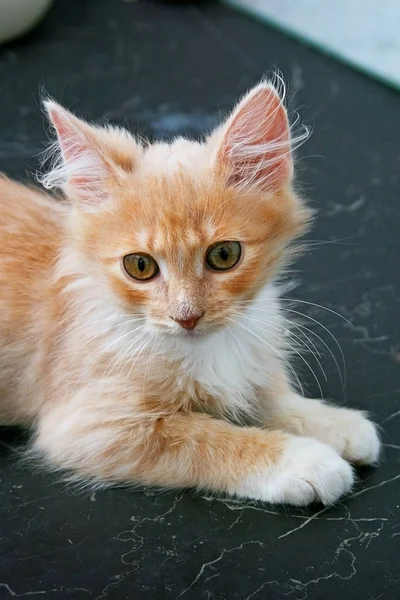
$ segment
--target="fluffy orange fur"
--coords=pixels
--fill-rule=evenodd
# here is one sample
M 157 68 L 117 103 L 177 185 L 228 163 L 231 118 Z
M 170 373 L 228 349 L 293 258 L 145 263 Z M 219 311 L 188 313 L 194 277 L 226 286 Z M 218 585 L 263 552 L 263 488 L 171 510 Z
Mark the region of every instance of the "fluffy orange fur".
M 284 344 L 273 329 L 260 333 L 261 320 L 247 309 L 272 293 L 271 315 L 281 318 L 273 281 L 290 256 L 289 244 L 304 231 L 312 215 L 292 187 L 292 140 L 284 104 L 271 83 L 261 83 L 241 101 L 229 119 L 202 144 L 177 138 L 170 144 L 142 145 L 123 130 L 90 126 L 52 102 L 46 107 L 58 137 L 59 160 L 42 180 L 47 187 L 62 187 L 65 196 L 57 199 L 4 178 L 0 178 L 0 421 L 34 427 L 33 449 L 54 466 L 73 471 L 77 476 L 100 482 L 136 482 L 160 486 L 191 486 L 272 501 L 302 504 L 317 499 L 330 503 L 351 487 L 352 471 L 340 454 L 350 461 L 374 462 L 380 447 L 373 425 L 358 412 L 337 409 L 299 397 L 290 385 Z M 226 272 L 212 271 L 204 262 L 211 245 L 228 240 L 240 241 L 243 253 L 238 264 Z M 158 263 L 160 272 L 152 281 L 135 281 L 123 270 L 123 257 L 132 253 L 151 255 Z M 240 416 L 253 417 L 257 426 L 243 427 L 230 422 Z M 341 424 L 350 419 L 358 428 L 357 442 Z M 194 331 L 182 330 L 179 321 L 200 318 Z M 272 328 L 284 330 L 279 319 Z

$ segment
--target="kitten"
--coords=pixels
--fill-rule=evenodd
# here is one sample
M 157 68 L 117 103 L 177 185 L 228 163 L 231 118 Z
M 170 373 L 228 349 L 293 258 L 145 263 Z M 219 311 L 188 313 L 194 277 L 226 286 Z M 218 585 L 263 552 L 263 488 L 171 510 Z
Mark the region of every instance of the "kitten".
M 354 479 L 350 463 L 371 464 L 378 459 L 380 444 L 375 427 L 361 412 L 334 407 L 298 394 L 291 382 L 293 368 L 288 360 L 291 347 L 275 281 L 290 256 L 289 244 L 305 231 L 312 214 L 292 188 L 294 145 L 283 101 L 273 85 L 263 81 L 241 100 L 225 123 L 201 143 L 178 138 L 170 142 L 144 146 L 123 129 L 89 126 L 52 101 L 45 104 L 56 133 L 59 159 L 43 180 L 45 188 L 62 188 L 65 199 L 57 202 L 43 192 L 0 178 L 0 257 L 0 413 L 3 423 L 25 424 L 35 429 L 31 449 L 56 467 L 72 471 L 77 477 L 101 483 L 132 482 L 158 486 L 190 486 L 264 501 L 302 505 L 318 500 L 328 505 L 350 490 Z M 254 421 L 252 427 L 233 424 L 241 418 Z

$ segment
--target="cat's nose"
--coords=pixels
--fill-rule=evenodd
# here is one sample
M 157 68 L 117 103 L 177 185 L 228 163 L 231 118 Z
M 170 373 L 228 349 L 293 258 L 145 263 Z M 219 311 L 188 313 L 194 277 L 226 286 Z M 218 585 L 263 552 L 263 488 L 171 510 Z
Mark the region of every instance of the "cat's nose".
M 198 322 L 202 315 L 201 313 L 200 315 L 196 315 L 190 316 L 191 317 L 185 319 L 181 319 L 173 318 L 173 320 L 177 323 L 183 328 L 187 330 L 193 330 L 196 326 Z

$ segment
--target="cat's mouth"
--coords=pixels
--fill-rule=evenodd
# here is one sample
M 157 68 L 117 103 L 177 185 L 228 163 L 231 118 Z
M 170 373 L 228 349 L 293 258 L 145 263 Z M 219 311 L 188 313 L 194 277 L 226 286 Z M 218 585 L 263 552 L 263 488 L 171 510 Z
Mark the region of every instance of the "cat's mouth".
M 193 329 L 186 329 L 179 326 L 179 329 L 169 330 L 169 333 L 183 340 L 190 340 L 203 339 L 219 332 L 225 329 L 230 324 L 223 319 L 219 320 L 212 321 L 202 322 Z
M 185 329 L 184 327 L 171 325 L 163 323 L 158 325 L 158 329 L 162 331 L 169 337 L 174 337 L 183 340 L 193 340 L 206 337 L 219 329 L 219 328 L 212 324 L 205 324 L 203 323 L 191 329 Z
M 199 326 L 192 329 L 186 329 L 182 327 L 177 328 L 169 329 L 168 334 L 172 335 L 181 339 L 194 339 L 203 337 L 209 334 L 214 328 L 210 327 Z
M 166 321 L 162 320 L 153 322 L 152 324 L 158 331 L 162 332 L 169 337 L 174 337 L 183 340 L 194 340 L 207 337 L 213 334 L 217 333 L 226 328 L 229 324 L 229 319 L 225 319 L 223 315 L 219 318 L 212 319 L 208 318 L 207 320 L 201 319 L 199 321 L 194 327 L 185 327 L 172 320 Z
M 178 334 L 185 339 L 193 339 L 200 338 L 205 336 L 211 332 L 210 329 L 206 330 L 208 329 L 194 328 L 196 329 L 189 330 L 181 329 Z

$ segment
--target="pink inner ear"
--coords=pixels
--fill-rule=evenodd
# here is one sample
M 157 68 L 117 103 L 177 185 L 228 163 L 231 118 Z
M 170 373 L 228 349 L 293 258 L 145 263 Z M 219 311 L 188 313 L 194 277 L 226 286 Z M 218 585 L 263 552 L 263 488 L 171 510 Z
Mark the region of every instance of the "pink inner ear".
M 252 184 L 265 189 L 277 188 L 289 179 L 292 173 L 292 161 L 290 151 L 290 131 L 286 111 L 278 94 L 272 86 L 261 86 L 242 101 L 232 119 L 224 138 L 220 153 L 222 158 L 227 165 L 231 173 L 229 180 L 229 185 L 241 185 Z
M 61 107 L 53 103 L 48 103 L 47 107 L 50 118 L 56 130 L 64 167 L 55 172 L 62 181 L 62 186 L 67 193 L 71 193 L 78 199 L 86 203 L 93 205 L 103 202 L 107 197 L 104 187 L 104 181 L 108 173 L 107 168 L 93 142 L 81 128 L 86 126 Z
M 51 105 L 48 110 L 50 119 L 56 130 L 61 150 L 66 161 L 74 159 L 78 153 L 85 151 L 85 145 L 81 133 L 68 122 L 68 118 L 65 118 L 63 114 L 63 109 L 59 109 Z

